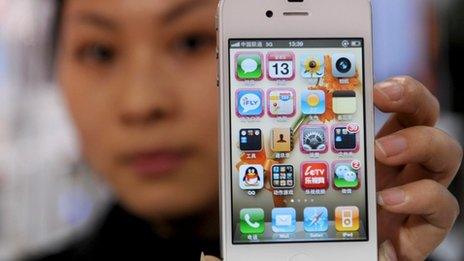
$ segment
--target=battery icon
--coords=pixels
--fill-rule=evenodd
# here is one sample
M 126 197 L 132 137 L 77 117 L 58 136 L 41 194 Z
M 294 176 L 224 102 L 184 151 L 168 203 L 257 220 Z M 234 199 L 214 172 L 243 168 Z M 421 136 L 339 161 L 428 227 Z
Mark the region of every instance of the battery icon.
M 362 42 L 360 41 L 352 41 L 351 44 L 352 47 L 361 47 L 362 46 Z

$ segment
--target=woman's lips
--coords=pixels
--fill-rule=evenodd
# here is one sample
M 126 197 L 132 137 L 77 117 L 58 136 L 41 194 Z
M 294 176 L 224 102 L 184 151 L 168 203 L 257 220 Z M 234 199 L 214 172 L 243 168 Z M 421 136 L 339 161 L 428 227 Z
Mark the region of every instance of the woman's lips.
M 143 178 L 154 179 L 159 178 L 173 174 L 175 170 L 179 169 L 188 156 L 188 153 L 181 151 L 153 151 L 151 152 L 147 152 L 137 153 L 129 157 L 129 166 L 135 174 Z

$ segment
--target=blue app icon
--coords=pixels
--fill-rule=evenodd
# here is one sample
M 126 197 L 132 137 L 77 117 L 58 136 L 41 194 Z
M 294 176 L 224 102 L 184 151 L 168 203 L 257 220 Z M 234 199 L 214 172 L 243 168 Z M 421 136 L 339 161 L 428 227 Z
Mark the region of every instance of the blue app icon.
M 259 117 L 264 114 L 263 93 L 260 89 L 256 89 L 254 90 L 241 90 L 237 91 L 236 97 L 237 101 L 236 103 L 237 107 L 237 115 L 240 117 Z
M 296 212 L 294 208 L 274 208 L 272 211 L 272 228 L 273 232 L 280 233 L 291 233 L 296 231 Z
M 326 110 L 326 103 L 325 92 L 321 90 L 305 90 L 302 92 L 301 101 L 301 109 L 303 114 L 308 115 L 317 115 L 324 114 Z
M 328 230 L 328 212 L 327 208 L 323 207 L 308 207 L 304 209 L 304 230 L 307 232 L 324 232 Z

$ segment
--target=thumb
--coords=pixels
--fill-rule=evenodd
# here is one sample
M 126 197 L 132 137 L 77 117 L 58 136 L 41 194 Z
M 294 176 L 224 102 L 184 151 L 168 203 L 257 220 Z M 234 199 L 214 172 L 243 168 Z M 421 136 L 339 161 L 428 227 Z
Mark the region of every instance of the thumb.
M 398 260 L 396 255 L 395 250 L 391 242 L 392 241 L 387 240 L 379 246 L 379 261 L 396 261 Z
M 220 259 L 212 256 L 205 256 L 203 252 L 201 254 L 200 261 L 220 261 Z

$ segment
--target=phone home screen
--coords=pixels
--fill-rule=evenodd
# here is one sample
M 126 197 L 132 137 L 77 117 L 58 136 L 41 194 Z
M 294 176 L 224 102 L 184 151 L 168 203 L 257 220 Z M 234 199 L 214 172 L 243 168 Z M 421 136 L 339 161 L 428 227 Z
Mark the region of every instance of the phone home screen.
M 365 155 L 363 39 L 229 39 L 229 45 L 231 153 L 232 235 L 234 244 L 327 241 L 367 241 L 367 179 Z

